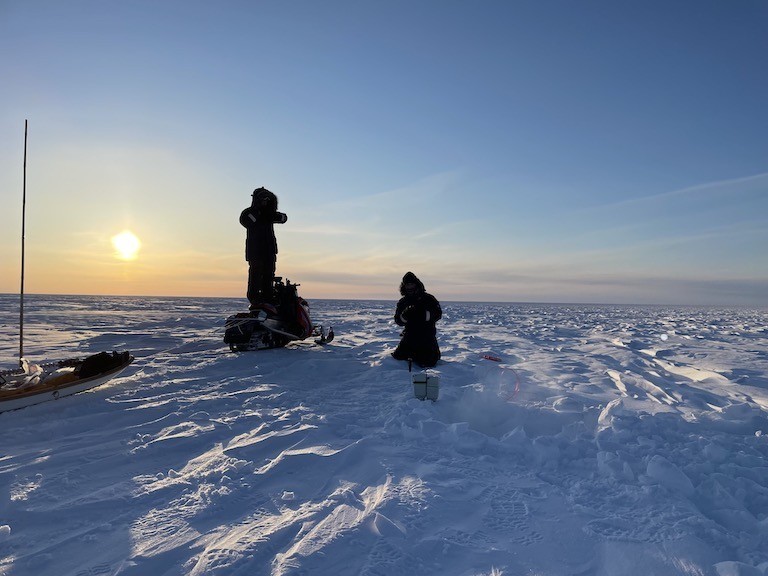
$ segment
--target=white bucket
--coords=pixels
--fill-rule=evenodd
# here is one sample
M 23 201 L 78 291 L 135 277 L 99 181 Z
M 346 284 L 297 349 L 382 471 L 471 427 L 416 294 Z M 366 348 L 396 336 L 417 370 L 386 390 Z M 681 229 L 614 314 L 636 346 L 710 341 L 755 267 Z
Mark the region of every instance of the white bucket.
M 433 401 L 433 402 L 437 400 L 439 395 L 439 380 L 438 376 L 422 372 L 422 373 L 413 374 L 412 379 L 414 391 L 414 395 L 417 399 L 422 400 L 428 399 Z

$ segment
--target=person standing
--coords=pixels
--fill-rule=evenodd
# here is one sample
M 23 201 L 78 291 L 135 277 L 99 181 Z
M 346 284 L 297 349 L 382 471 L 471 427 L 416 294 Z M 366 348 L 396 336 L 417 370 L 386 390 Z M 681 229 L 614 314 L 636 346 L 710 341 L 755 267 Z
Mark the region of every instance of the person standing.
M 254 190 L 252 194 L 252 205 L 241 212 L 239 221 L 246 229 L 246 235 L 245 258 L 249 265 L 247 295 L 251 311 L 264 303 L 271 303 L 273 299 L 273 287 L 278 249 L 273 225 L 277 223 L 281 224 L 287 222 L 287 215 L 277 211 L 278 203 L 276 195 L 262 186 Z
M 403 330 L 400 342 L 392 355 L 397 360 L 412 360 L 421 366 L 426 368 L 435 366 L 441 356 L 436 336 L 436 322 L 442 318 L 441 306 L 435 297 L 426 292 L 424 285 L 412 272 L 407 272 L 402 279 L 399 290 L 402 297 L 397 304 L 394 319 L 397 325 L 402 326 Z

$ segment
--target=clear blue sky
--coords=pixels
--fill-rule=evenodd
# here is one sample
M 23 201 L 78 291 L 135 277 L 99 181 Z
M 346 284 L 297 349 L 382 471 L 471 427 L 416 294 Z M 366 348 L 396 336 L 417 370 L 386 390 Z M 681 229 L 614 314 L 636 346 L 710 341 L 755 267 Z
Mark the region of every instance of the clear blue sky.
M 5 224 L 0 234 L 0 292 L 18 291 L 23 125 L 29 118 L 27 288 L 29 292 L 245 296 L 244 230 L 236 222 L 254 187 L 266 186 L 275 192 L 290 220 L 278 229 L 278 273 L 302 283 L 306 297 L 395 298 L 400 276 L 412 269 L 441 300 L 478 300 L 768 305 L 768 1 L 721 1 L 389 0 L 380 2 L 0 0 L 0 209 Z M 130 262 L 114 259 L 109 238 L 127 228 L 143 242 L 139 257 Z

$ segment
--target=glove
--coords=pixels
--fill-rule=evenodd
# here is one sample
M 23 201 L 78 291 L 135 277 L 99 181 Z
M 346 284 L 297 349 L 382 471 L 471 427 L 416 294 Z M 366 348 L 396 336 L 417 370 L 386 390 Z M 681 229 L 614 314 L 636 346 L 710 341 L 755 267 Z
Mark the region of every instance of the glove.
M 401 321 L 405 324 L 409 322 L 413 317 L 415 312 L 415 308 L 413 305 L 409 305 L 401 312 L 400 317 Z
M 411 322 L 420 322 L 429 323 L 431 316 L 429 310 L 421 309 L 414 305 L 410 305 L 403 310 L 400 317 L 404 323 Z

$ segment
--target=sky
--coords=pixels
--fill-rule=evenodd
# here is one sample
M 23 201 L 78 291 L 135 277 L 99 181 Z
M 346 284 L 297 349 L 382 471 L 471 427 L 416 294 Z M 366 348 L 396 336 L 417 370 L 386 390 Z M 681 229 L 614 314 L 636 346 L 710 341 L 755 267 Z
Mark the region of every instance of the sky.
M 182 1 L 0 0 L 0 214 L 0 293 L 19 292 L 24 134 L 28 119 L 25 289 L 28 293 L 244 297 L 246 289 L 245 234 L 237 219 L 257 186 L 274 191 L 289 221 L 275 228 L 279 246 L 277 274 L 300 283 L 306 298 L 396 299 L 399 280 L 410 269 L 440 300 L 745 305 L 768 306 L 768 4 L 761 0 L 720 1 L 410 0 L 379 2 Z M 138 238 L 141 247 L 131 260 L 119 257 L 110 239 L 126 230 Z

